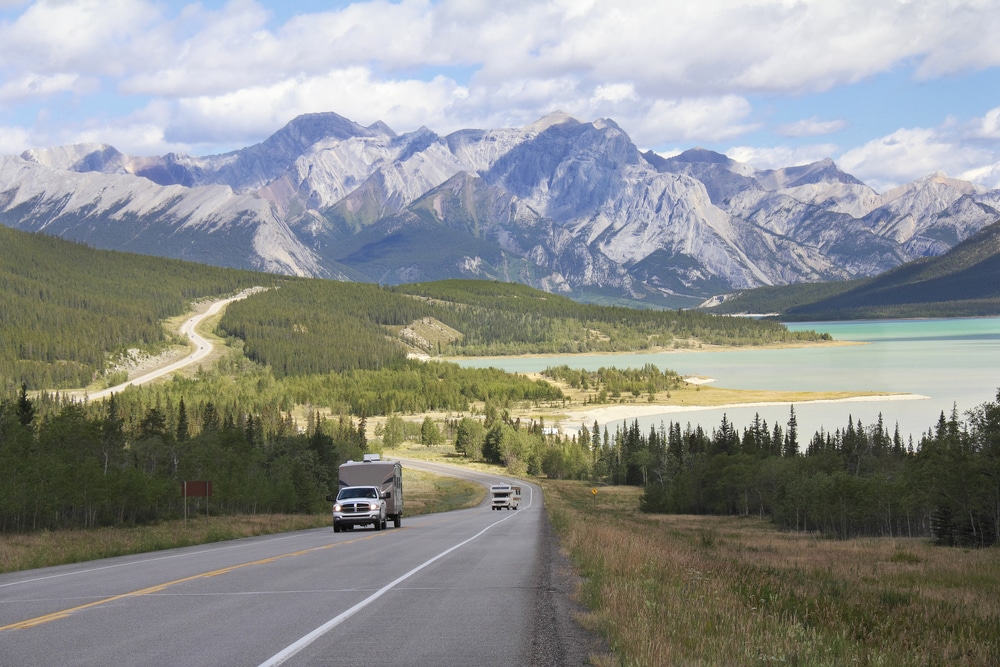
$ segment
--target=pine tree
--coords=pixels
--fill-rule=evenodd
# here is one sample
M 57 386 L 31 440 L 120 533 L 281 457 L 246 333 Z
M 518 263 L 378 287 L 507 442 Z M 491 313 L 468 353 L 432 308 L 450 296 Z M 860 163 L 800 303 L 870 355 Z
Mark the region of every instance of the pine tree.
M 181 398 L 179 403 L 178 414 L 178 422 L 176 430 L 176 438 L 178 442 L 186 442 L 190 437 L 188 419 L 184 400 Z
M 220 427 L 220 421 L 218 412 L 213 402 L 209 401 L 204 406 L 202 417 L 202 433 L 214 433 L 218 431 Z
M 30 426 L 34 420 L 35 410 L 31 401 L 27 396 L 27 384 L 22 381 L 18 403 L 17 412 L 19 422 L 24 426 Z
M 794 406 L 790 406 L 790 414 L 785 435 L 782 455 L 787 458 L 798 456 L 797 425 L 797 421 L 794 409 Z

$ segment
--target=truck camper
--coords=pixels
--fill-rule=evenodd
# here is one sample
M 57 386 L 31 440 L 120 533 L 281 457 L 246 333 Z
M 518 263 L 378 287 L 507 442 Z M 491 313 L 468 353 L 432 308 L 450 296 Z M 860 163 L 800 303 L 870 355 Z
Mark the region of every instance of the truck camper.
M 360 489 L 356 492 L 347 489 L 374 488 L 378 493 L 371 507 L 365 509 L 371 513 L 357 511 L 344 513 L 345 506 L 334 504 L 334 530 L 338 533 L 340 528 L 373 523 L 378 530 L 385 526 L 385 520 L 392 520 L 394 527 L 400 527 L 403 514 L 403 492 L 401 463 L 392 461 L 383 461 L 378 454 L 365 454 L 363 462 L 349 461 L 340 466 L 338 480 L 339 490 L 336 498 L 327 497 L 336 503 L 340 497 L 361 494 Z M 380 503 L 384 504 L 384 514 L 375 505 Z M 356 509 L 355 505 L 351 505 L 350 509 Z

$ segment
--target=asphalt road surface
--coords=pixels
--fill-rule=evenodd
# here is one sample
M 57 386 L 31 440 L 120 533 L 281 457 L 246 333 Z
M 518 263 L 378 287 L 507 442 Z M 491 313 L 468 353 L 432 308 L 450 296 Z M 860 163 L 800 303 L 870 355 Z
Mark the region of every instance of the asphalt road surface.
M 572 606 L 566 594 L 572 584 L 560 563 L 539 488 L 524 482 L 521 510 L 492 511 L 486 503 L 473 509 L 404 518 L 400 528 L 333 533 L 332 527 L 0 575 L 0 666 L 235 665 L 580 665 L 596 643 L 571 620 Z M 502 478 L 460 472 L 488 484 Z M 405 461 L 405 466 L 428 467 Z

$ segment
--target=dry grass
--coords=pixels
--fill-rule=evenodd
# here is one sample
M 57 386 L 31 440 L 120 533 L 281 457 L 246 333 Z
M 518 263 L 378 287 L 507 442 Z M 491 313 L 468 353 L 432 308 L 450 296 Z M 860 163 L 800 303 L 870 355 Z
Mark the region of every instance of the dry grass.
M 768 664 L 817 665 L 1000 665 L 1000 549 L 964 550 L 936 547 L 923 540 L 895 539 L 824 540 L 811 535 L 779 532 L 763 521 L 738 518 L 641 515 L 637 510 L 636 489 L 601 488 L 595 499 L 586 484 L 545 481 L 546 504 L 566 547 L 586 582 L 580 594 L 591 610 L 583 622 L 606 636 L 624 665 L 745 665 Z

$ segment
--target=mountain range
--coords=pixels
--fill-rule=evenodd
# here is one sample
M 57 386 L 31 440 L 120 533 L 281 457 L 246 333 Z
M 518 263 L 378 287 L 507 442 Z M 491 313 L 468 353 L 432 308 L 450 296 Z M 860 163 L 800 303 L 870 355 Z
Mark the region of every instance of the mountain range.
M 583 122 L 556 112 L 522 128 L 456 131 L 443 137 L 425 128 L 399 135 L 381 121 L 366 127 L 332 113 L 302 115 L 261 143 L 222 155 L 129 156 L 106 144 L 86 144 L 24 151 L 21 155 L 0 157 L 0 224 L 45 233 L 93 246 L 275 273 L 391 284 L 459 277 L 520 282 L 581 300 L 688 307 L 716 296 L 759 286 L 835 281 L 874 276 L 918 258 L 941 255 L 1000 218 L 1000 192 L 935 174 L 881 194 L 828 161 L 763 171 L 699 147 L 668 158 L 639 148 L 612 119 Z
M 873 277 L 835 282 L 797 284 L 756 288 L 742 291 L 712 301 L 712 312 L 723 314 L 753 313 L 774 315 L 785 321 L 811 321 L 857 319 L 997 316 L 1000 312 L 1000 221 L 987 226 L 942 255 L 917 259 Z

